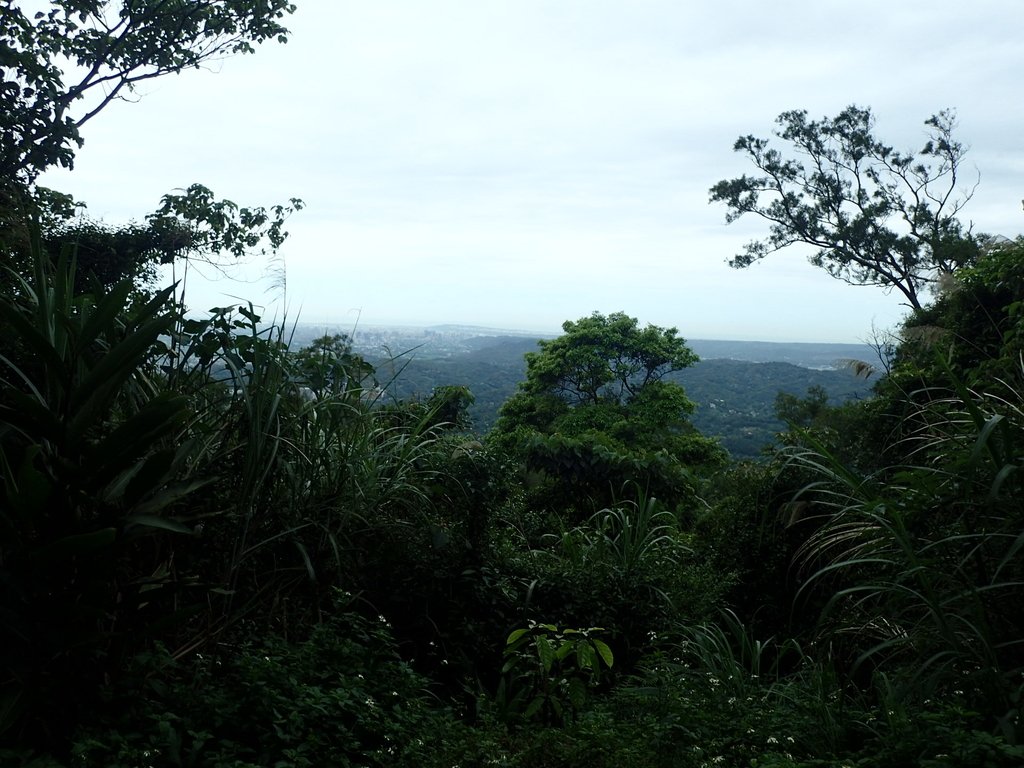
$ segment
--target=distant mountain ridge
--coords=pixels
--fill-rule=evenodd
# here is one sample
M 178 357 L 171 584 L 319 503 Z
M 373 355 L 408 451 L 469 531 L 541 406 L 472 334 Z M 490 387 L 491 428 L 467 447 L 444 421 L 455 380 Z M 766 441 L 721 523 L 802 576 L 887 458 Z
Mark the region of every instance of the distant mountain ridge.
M 804 367 L 820 370 L 844 368 L 844 360 L 860 360 L 875 365 L 879 362 L 875 348 L 867 344 L 854 344 L 742 341 L 716 340 L 687 340 L 688 345 L 704 360 L 724 359 L 753 362 L 785 362 Z
M 687 342 L 702 359 L 695 365 L 670 375 L 681 384 L 698 407 L 691 421 L 705 434 L 718 437 L 736 458 L 755 458 L 785 425 L 775 417 L 774 402 L 779 391 L 803 397 L 811 386 L 824 387 L 834 404 L 870 396 L 873 381 L 857 378 L 841 361 L 847 358 L 874 362 L 874 349 L 868 345 L 691 340 Z M 499 409 L 525 377 L 525 353 L 538 350 L 536 338 L 514 335 L 490 336 L 485 335 L 463 336 L 457 331 L 424 330 L 418 348 L 397 358 L 360 347 L 358 336 L 356 347 L 377 367 L 380 380 L 389 381 L 388 390 L 394 398 L 427 397 L 437 385 L 468 386 L 477 400 L 469 411 L 477 431 L 487 432 L 496 420 Z M 410 349 L 416 340 L 403 335 L 401 344 L 384 345 L 390 349 Z
M 455 324 L 441 324 L 437 325 L 425 326 L 425 330 L 446 333 L 464 333 L 472 336 L 515 337 L 554 338 L 557 333 L 547 334 L 534 331 Z
M 703 360 L 715 360 L 722 359 L 761 363 L 782 362 L 818 370 L 840 369 L 844 367 L 844 360 L 861 360 L 874 364 L 878 363 L 875 349 L 868 344 L 800 343 L 720 340 L 687 339 L 687 345 Z M 472 349 L 472 355 L 481 359 L 505 358 L 509 355 L 537 351 L 537 339 L 517 335 L 503 336 L 480 336 L 467 339 L 467 343 Z
M 404 326 L 351 326 L 297 323 L 291 346 L 304 347 L 316 338 L 328 334 L 341 333 L 352 337 L 355 349 L 365 356 L 378 359 L 394 354 L 407 352 L 419 358 L 450 358 L 455 356 L 470 355 L 470 359 L 508 362 L 537 349 L 537 340 L 556 336 L 524 331 L 455 324 L 445 324 L 422 327 Z M 785 362 L 807 368 L 822 370 L 842 368 L 842 360 L 860 360 L 873 364 L 878 363 L 875 349 L 867 344 L 851 344 L 800 342 L 782 342 L 692 339 L 687 338 L 687 343 L 702 360 L 725 359 L 753 362 Z

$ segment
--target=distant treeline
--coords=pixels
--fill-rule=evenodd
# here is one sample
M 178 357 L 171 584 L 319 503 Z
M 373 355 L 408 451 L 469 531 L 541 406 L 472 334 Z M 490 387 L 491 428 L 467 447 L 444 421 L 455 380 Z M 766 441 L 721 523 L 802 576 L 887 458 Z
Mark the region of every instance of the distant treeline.
M 823 387 L 828 393 L 832 404 L 870 396 L 872 383 L 846 369 L 818 370 L 787 362 L 752 362 L 748 360 L 705 357 L 693 367 L 671 374 L 670 378 L 681 383 L 698 407 L 691 421 L 705 435 L 717 437 L 735 458 L 756 458 L 785 426 L 775 415 L 774 400 L 780 391 L 803 397 L 811 387 Z M 521 337 L 482 337 L 472 340 L 479 348 L 444 359 L 413 356 L 389 360 L 372 360 L 393 398 L 427 397 L 435 387 L 447 385 L 467 386 L 476 398 L 470 412 L 475 431 L 485 433 L 493 426 L 499 409 L 525 377 L 524 353 L 537 350 L 536 341 Z M 755 357 L 777 354 L 809 364 L 836 364 L 840 358 L 870 351 L 869 347 L 854 345 L 775 344 L 752 342 L 693 342 L 693 347 L 704 354 Z

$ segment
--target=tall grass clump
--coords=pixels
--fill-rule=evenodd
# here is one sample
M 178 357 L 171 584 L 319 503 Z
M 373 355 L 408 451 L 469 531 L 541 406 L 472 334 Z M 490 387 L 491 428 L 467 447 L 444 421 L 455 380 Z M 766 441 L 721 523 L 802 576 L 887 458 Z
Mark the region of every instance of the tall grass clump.
M 818 479 L 799 495 L 816 509 L 812 532 L 797 555 L 806 573 L 805 593 L 820 589 L 829 595 L 820 619 L 821 641 L 845 652 L 853 675 L 885 671 L 899 695 L 923 699 L 956 693 L 1000 728 L 1011 742 L 1017 740 L 1024 678 L 1024 514 L 1021 462 L 1024 454 L 1024 416 L 1019 388 L 1003 387 L 1010 397 L 967 388 L 950 369 L 946 372 L 955 385 L 941 397 L 932 391 L 914 412 L 901 448 L 907 462 L 868 476 L 848 470 L 818 445 L 790 451 L 789 461 L 816 472 Z
M 433 454 L 441 426 L 422 408 L 381 405 L 370 367 L 355 356 L 319 361 L 339 384 L 309 395 L 315 372 L 289 349 L 284 325 L 264 325 L 252 306 L 216 309 L 205 320 L 188 319 L 168 288 L 140 301 L 130 281 L 76 290 L 74 261 L 68 253 L 53 263 L 37 242 L 33 280 L 11 273 L 0 302 L 4 340 L 0 358 L 0 634 L 5 651 L 0 676 L 0 735 L 24 744 L 65 745 L 76 723 L 90 716 L 102 691 L 117 683 L 130 657 L 160 641 L 177 661 L 258 630 L 303 638 L 329 611 L 332 586 L 359 587 L 364 565 L 388 542 L 387 532 L 427 528 L 433 498 L 426 490 L 439 473 Z
M 88 705 L 95 688 L 114 674 L 134 644 L 177 620 L 177 583 L 172 566 L 174 547 L 195 534 L 186 507 L 205 480 L 195 464 L 202 447 L 190 435 L 187 397 L 166 388 L 155 363 L 178 316 L 168 288 L 145 301 L 134 302 L 132 282 L 125 280 L 106 290 L 97 284 L 88 292 L 76 292 L 74 260 L 64 253 L 54 266 L 35 240 L 35 278 L 26 281 L 8 269 L 9 286 L 0 296 L 5 351 L 0 360 L 0 632 L 4 650 L 0 683 L 0 733 L 28 740 L 59 741 Z

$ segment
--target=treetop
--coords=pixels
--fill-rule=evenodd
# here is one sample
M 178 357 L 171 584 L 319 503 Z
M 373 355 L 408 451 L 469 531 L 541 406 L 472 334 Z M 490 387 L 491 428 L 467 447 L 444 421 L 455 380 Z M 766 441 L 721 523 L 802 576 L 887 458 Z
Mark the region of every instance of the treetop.
M 808 260 L 836 278 L 855 285 L 873 285 L 899 291 L 911 307 L 921 308 L 921 292 L 945 274 L 973 261 L 978 255 L 977 240 L 956 218 L 971 197 L 977 184 L 964 188 L 960 172 L 967 148 L 953 137 L 957 120 L 954 110 L 943 110 L 926 119 L 928 138 L 920 151 L 902 152 L 879 140 L 874 134 L 875 118 L 869 109 L 853 105 L 832 119 L 810 120 L 805 110 L 784 111 L 776 120 L 775 136 L 790 146 L 788 155 L 773 146 L 770 140 L 749 135 L 738 138 L 733 149 L 746 154 L 759 173 L 718 182 L 710 191 L 710 200 L 727 205 L 726 222 L 730 223 L 751 212 L 770 223 L 767 237 L 751 242 L 728 263 L 735 268 L 745 267 L 791 245 L 802 244 L 814 248 Z

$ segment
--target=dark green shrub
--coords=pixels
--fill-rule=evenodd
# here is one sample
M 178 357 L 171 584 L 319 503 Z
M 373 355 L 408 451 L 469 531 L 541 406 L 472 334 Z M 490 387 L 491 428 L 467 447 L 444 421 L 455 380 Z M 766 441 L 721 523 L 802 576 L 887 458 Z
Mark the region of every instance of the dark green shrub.
M 573 627 L 601 626 L 608 630 L 621 668 L 628 669 L 640 656 L 652 636 L 678 621 L 700 621 L 713 615 L 730 583 L 729 577 L 693 554 L 693 537 L 679 528 L 678 517 L 653 498 L 642 498 L 636 502 L 626 502 L 594 513 L 586 523 L 543 538 L 538 548 L 521 552 L 507 561 L 507 567 L 520 581 L 531 584 L 529 617 Z
M 247 766 L 321 766 L 450 765 L 468 745 L 463 727 L 427 693 L 428 683 L 396 656 L 386 622 L 344 610 L 314 629 L 306 641 L 292 642 L 272 636 L 218 649 L 156 671 L 149 669 L 149 684 L 141 673 L 135 679 L 144 689 L 121 688 L 108 704 L 106 717 L 80 733 L 73 749 L 75 766 Z
M 4 649 L 0 679 L 0 736 L 24 743 L 63 744 L 82 711 L 87 711 L 104 679 L 117 676 L 120 663 L 160 626 L 174 625 L 178 580 L 169 567 L 175 547 L 194 533 L 184 522 L 182 506 L 203 483 L 192 465 L 200 450 L 187 431 L 187 399 L 163 388 L 155 365 L 178 313 L 168 288 L 141 306 L 131 307 L 132 284 L 126 280 L 94 293 L 75 293 L 73 263 L 61 257 L 54 270 L 36 246 L 35 279 L 28 283 L 9 273 L 17 288 L 0 296 L 0 327 L 20 355 L 0 358 L 0 616 L 0 646 Z
M 798 473 L 787 469 L 778 461 L 737 463 L 715 476 L 708 493 L 709 507 L 700 513 L 694 524 L 694 555 L 716 572 L 721 573 L 728 588 L 723 599 L 741 618 L 761 634 L 787 636 L 813 625 L 813 616 L 805 616 L 802 606 L 794 606 L 794 600 L 800 585 L 800 574 L 793 566 L 792 558 L 807 534 L 799 523 L 802 511 L 790 506 L 793 495 L 808 481 Z

